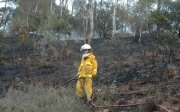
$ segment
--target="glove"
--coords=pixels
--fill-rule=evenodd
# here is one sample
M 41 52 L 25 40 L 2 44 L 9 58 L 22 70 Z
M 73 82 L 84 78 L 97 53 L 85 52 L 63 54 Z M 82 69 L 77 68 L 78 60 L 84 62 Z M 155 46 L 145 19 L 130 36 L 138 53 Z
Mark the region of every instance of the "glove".
M 79 78 L 80 78 L 80 74 L 76 74 L 76 77 Z
M 76 77 L 79 77 L 79 74 L 76 74 Z
M 92 76 L 93 78 L 96 77 L 96 74 L 93 74 Z

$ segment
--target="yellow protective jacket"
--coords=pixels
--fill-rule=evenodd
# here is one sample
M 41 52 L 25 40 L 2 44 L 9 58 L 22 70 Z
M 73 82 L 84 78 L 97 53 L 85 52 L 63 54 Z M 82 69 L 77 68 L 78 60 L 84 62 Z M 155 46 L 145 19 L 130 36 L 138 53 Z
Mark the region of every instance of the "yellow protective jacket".
M 81 63 L 79 67 L 78 72 L 79 77 L 90 77 L 91 78 L 96 76 L 97 72 L 97 62 L 95 57 L 91 52 L 89 55 L 81 60 Z

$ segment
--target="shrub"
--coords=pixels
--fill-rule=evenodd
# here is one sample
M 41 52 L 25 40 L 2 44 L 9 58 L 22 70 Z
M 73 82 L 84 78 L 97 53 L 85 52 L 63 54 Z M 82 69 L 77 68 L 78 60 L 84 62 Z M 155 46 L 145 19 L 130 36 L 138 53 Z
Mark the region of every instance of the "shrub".
M 60 30 L 60 32 L 65 34 L 70 32 L 71 28 L 72 27 L 70 23 L 69 23 L 67 18 L 64 18 L 56 14 L 54 15 L 49 15 L 45 25 L 45 28 L 48 30 L 52 30 L 56 32 L 59 32 Z
M 18 49 L 21 51 L 23 51 L 32 50 L 34 46 L 32 39 L 28 38 L 27 37 L 24 41 L 19 43 L 18 45 Z
M 12 89 L 13 88 L 9 89 L 5 97 L 1 99 L 0 100 L 0 111 L 7 112 L 50 112 L 82 112 L 87 111 L 86 108 L 87 108 L 80 99 L 76 99 L 75 96 L 74 92 L 72 88 L 62 89 L 57 90 L 51 87 L 46 87 L 41 84 L 36 84 L 38 85 L 32 86 L 33 85 L 28 86 L 26 92 L 21 91 Z

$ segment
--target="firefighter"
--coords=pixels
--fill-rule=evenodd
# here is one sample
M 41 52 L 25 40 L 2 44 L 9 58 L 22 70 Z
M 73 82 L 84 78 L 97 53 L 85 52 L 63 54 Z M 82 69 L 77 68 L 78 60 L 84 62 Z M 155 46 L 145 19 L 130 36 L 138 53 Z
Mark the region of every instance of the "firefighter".
M 82 53 L 82 58 L 81 63 L 78 70 L 78 74 L 77 75 L 79 79 L 78 80 L 76 84 L 76 95 L 80 97 L 81 98 L 83 97 L 83 93 L 85 92 L 87 99 L 88 103 L 89 102 L 91 101 L 92 93 L 92 81 L 95 76 L 96 76 L 97 72 L 97 62 L 95 56 L 93 55 L 91 46 L 88 44 L 84 44 L 80 49 L 80 50 L 83 54 Z

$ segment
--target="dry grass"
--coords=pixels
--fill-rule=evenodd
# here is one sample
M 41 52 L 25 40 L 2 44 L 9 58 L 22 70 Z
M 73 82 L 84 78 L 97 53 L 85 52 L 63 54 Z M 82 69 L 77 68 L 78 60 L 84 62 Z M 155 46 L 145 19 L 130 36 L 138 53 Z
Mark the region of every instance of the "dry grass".
M 26 92 L 10 89 L 4 98 L 0 99 L 0 111 L 3 112 L 82 112 L 87 111 L 87 107 L 81 99 L 75 98 L 74 90 L 72 88 L 62 89 L 56 90 L 51 87 L 45 87 L 41 84 L 39 84 L 35 86 L 28 86 Z

